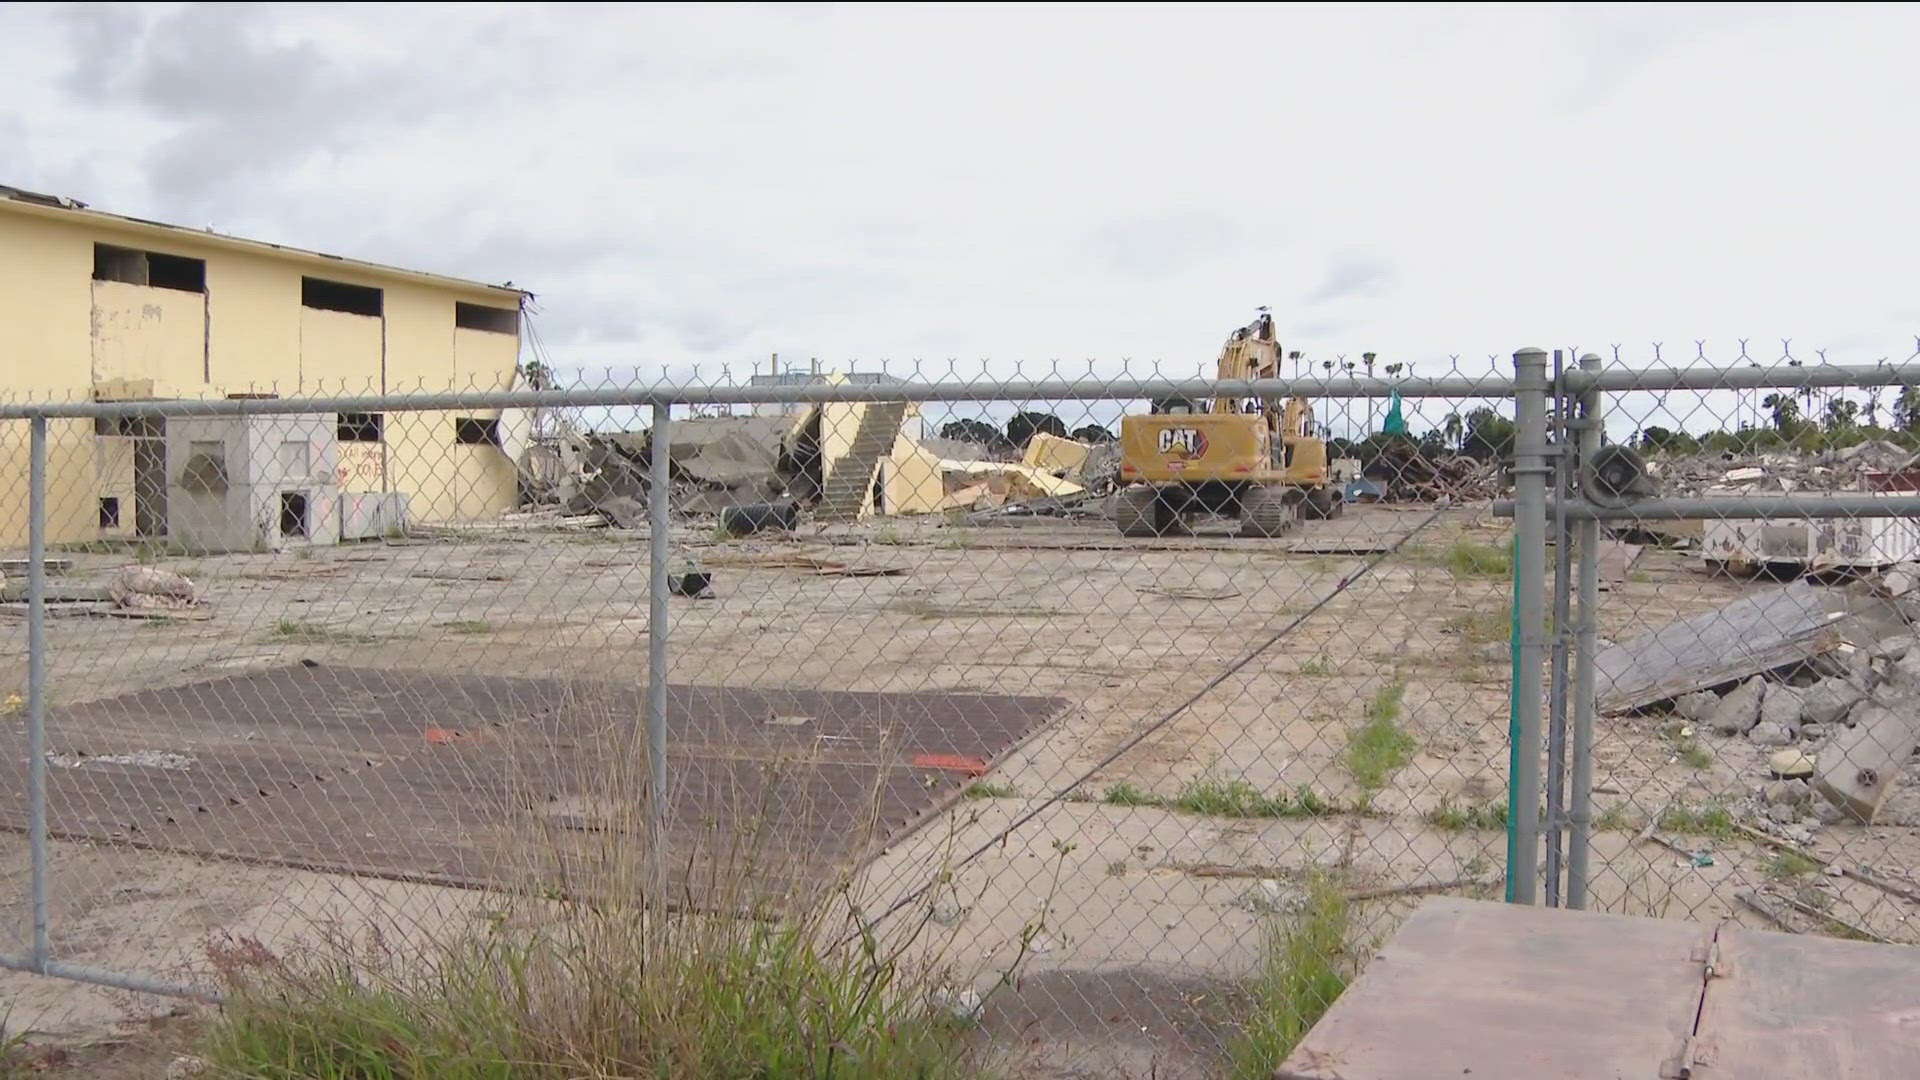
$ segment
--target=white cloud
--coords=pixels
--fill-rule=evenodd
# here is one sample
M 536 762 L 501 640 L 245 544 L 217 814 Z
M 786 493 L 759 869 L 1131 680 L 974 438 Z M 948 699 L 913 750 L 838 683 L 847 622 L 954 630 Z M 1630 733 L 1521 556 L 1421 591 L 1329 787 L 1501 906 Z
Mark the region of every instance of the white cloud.
M 17 118 L 0 129 L 6 183 L 62 190 L 107 208 L 535 289 L 544 342 L 561 365 L 741 372 L 770 352 L 844 360 L 1042 366 L 1056 359 L 1205 367 L 1225 332 L 1269 304 L 1286 339 L 1316 356 L 1373 351 L 1432 370 L 1456 353 L 1476 369 L 1522 345 L 1707 341 L 1717 359 L 1741 336 L 1834 345 L 1837 359 L 1874 358 L 1910 345 L 1909 245 L 1920 216 L 1908 189 L 1918 155 L 1905 123 L 1920 82 L 1906 52 L 1920 19 L 1903 8 L 1406 8 L 579 7 L 15 9 L 0 54 L 0 76 Z

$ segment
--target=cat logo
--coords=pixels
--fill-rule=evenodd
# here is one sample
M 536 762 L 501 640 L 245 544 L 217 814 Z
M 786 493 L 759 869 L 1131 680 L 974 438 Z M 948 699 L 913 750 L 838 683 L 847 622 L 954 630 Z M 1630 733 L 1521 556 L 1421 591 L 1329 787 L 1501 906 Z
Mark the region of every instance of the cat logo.
M 1182 458 L 1198 458 L 1205 454 L 1207 443 L 1204 434 L 1196 428 L 1164 428 L 1158 432 L 1158 449 L 1161 454 Z

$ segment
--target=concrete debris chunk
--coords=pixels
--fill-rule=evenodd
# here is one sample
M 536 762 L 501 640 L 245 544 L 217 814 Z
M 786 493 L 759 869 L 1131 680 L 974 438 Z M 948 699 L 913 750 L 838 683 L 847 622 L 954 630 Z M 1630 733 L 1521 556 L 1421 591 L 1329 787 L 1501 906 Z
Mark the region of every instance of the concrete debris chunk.
M 1756 676 L 1738 686 L 1721 699 L 1708 720 L 1709 726 L 1718 734 L 1728 736 L 1744 734 L 1759 722 L 1761 705 L 1767 687 L 1763 678 Z
M 1802 721 L 1804 698 L 1801 689 L 1785 684 L 1771 684 L 1766 687 L 1760 710 L 1759 719 L 1760 723 L 1772 723 L 1797 731 Z
M 1854 726 L 1843 730 L 1821 753 L 1814 778 L 1815 789 L 1830 802 L 1856 820 L 1870 823 L 1876 816 L 1920 740 L 1915 724 L 1916 713 L 1920 713 L 1920 698 L 1904 687 L 1891 707 L 1876 700 L 1862 702 L 1853 712 Z
M 1879 589 L 1882 595 L 1898 598 L 1910 594 L 1920 582 L 1920 576 L 1915 573 L 1911 564 L 1904 564 L 1889 571 L 1880 578 Z
M 1815 770 L 1815 759 L 1803 751 L 1796 749 L 1784 749 L 1776 752 L 1769 757 L 1769 769 L 1772 774 L 1783 779 L 1803 779 L 1812 776 Z
M 1881 639 L 1869 651 L 1869 656 L 1873 659 L 1899 660 L 1907 656 L 1916 646 L 1916 637 L 1911 634 L 1898 634 Z
M 1674 712 L 1684 718 L 1697 722 L 1706 720 L 1713 714 L 1721 699 L 1710 691 L 1699 691 L 1680 696 L 1674 702 Z
M 1746 733 L 1750 741 L 1759 746 L 1778 747 L 1791 745 L 1797 738 L 1796 731 L 1786 725 L 1769 721 L 1761 721 Z
M 1796 806 L 1804 804 L 1810 800 L 1811 790 L 1803 779 L 1783 779 L 1770 781 L 1763 786 L 1761 793 L 1762 802 L 1770 806 Z
M 1854 681 L 1841 678 L 1828 678 L 1808 687 L 1801 695 L 1803 721 L 1808 724 L 1833 725 L 1843 722 L 1854 707 L 1866 694 Z
M 182 574 L 153 566 L 133 565 L 120 568 L 115 574 L 109 586 L 109 595 L 118 607 L 130 609 L 181 609 L 193 607 L 199 602 L 198 591 L 193 581 Z

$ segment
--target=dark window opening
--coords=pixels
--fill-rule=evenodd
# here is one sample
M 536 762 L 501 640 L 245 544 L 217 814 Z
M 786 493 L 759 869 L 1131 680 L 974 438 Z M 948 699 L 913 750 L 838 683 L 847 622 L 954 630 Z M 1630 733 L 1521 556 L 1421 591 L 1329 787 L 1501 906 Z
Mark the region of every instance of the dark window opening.
M 308 500 L 306 494 L 293 492 L 283 492 L 280 497 L 280 532 L 283 536 L 303 538 L 309 536 L 308 521 Z
M 462 418 L 455 418 L 455 443 L 463 445 L 482 445 L 501 446 L 498 419 Z
M 98 501 L 98 526 L 102 529 L 117 529 L 120 525 L 120 500 L 116 497 L 101 497 Z
M 205 260 L 119 247 L 103 244 L 94 244 L 93 279 L 199 293 L 206 292 Z
M 336 282 L 310 277 L 302 277 L 302 303 L 305 307 L 377 317 L 383 315 L 383 293 L 381 289 Z
M 519 310 L 499 308 L 461 302 L 455 304 L 455 324 L 460 328 L 507 334 L 517 334 L 519 329 Z
M 383 414 L 375 413 L 339 413 L 337 417 L 337 437 L 340 442 L 364 442 L 377 443 L 383 440 Z

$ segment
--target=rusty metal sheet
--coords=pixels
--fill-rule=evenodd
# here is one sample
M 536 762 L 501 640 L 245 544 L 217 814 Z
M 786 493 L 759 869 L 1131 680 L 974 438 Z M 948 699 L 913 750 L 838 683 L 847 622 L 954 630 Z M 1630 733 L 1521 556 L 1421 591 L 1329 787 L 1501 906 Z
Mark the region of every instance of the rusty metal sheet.
M 474 886 L 604 875 L 612 862 L 637 867 L 642 812 L 605 806 L 606 762 L 631 756 L 644 714 L 643 688 L 635 684 L 299 665 L 64 707 L 49 723 L 52 748 L 85 766 L 53 769 L 49 778 L 50 821 L 56 835 L 307 868 Z M 776 891 L 847 868 L 899 838 L 958 796 L 967 771 L 914 767 L 915 760 L 950 759 L 985 765 L 1062 712 L 1062 699 L 969 694 L 846 692 L 674 685 L 669 689 L 670 778 L 669 841 L 677 876 L 689 883 L 713 872 L 712 851 L 751 859 L 765 888 Z M 24 808 L 24 745 L 8 745 L 0 778 Z M 190 760 L 164 767 L 93 760 L 159 750 Z M 604 858 L 613 832 L 621 857 Z M 0 827 L 25 826 L 0 813 Z
M 1718 975 L 1708 983 L 1701 1013 L 1693 1075 L 1700 1080 L 1760 1077 L 1818 1077 L 1824 1080 L 1872 1080 L 1920 1074 L 1920 948 L 1750 930 L 1727 925 L 1718 937 Z
M 1713 930 L 1695 924 L 1434 897 L 1417 909 L 1301 1043 L 1276 1075 L 1281 1080 L 1431 1080 L 1446 1077 L 1503 1078 L 1656 1078 L 1689 1038 L 1702 987 L 1701 957 Z

